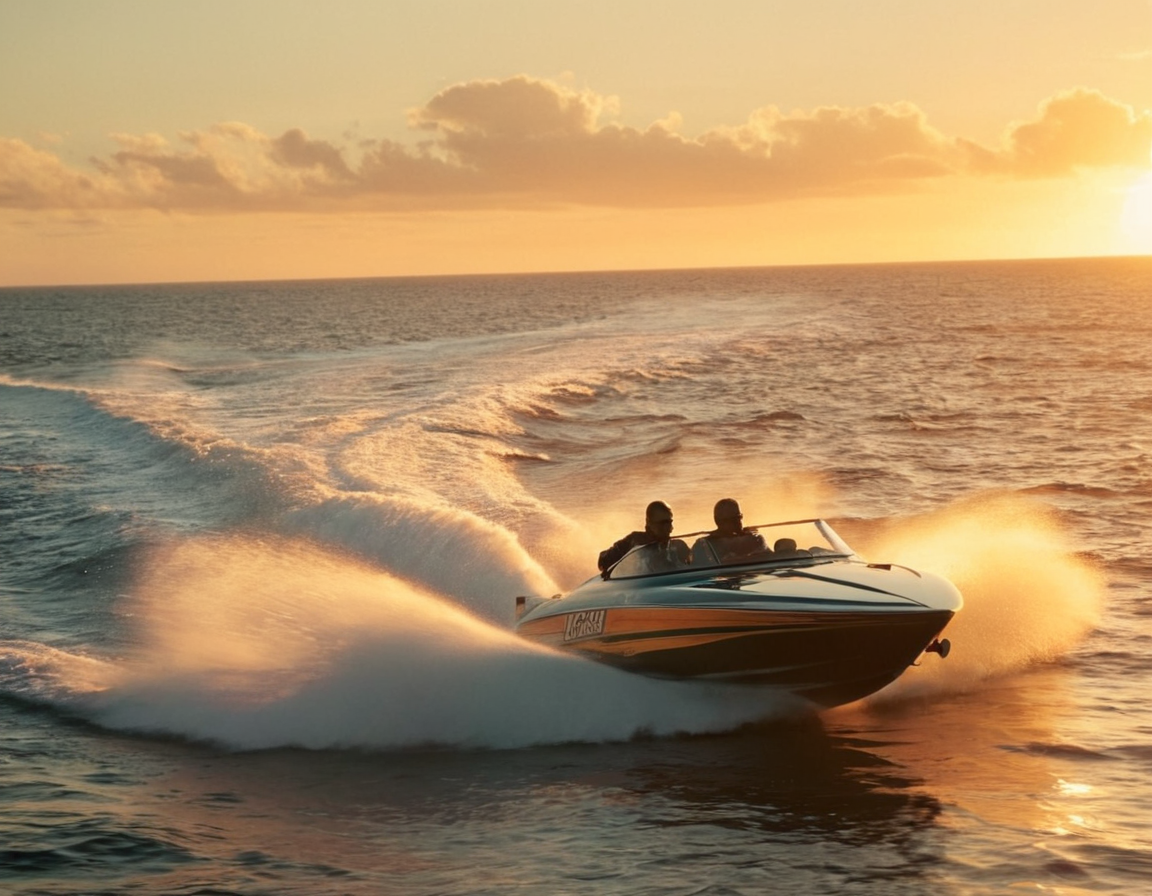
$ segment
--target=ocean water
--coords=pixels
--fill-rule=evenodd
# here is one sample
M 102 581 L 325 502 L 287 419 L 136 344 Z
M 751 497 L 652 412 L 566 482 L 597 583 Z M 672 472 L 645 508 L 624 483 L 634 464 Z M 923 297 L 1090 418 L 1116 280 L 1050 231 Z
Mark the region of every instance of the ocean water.
M 873 894 L 1128 893 L 1152 890 L 1152 549 L 1152 258 L 881 266 L 0 290 L 0 893 L 359 894 Z M 648 680 L 533 647 L 511 634 L 514 595 L 565 591 L 594 573 L 596 552 L 638 524 L 648 500 L 669 501 L 680 532 L 707 527 L 713 501 L 738 497 L 748 522 L 825 515 L 865 557 L 939 571 L 962 588 L 967 605 L 948 630 L 952 656 L 926 659 L 878 696 L 822 714 L 776 694 Z

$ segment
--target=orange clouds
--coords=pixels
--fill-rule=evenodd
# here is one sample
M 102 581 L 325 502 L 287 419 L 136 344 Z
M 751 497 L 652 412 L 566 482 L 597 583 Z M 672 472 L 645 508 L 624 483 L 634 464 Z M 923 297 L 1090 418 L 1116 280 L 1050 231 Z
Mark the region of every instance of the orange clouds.
M 425 106 L 410 112 L 410 121 L 414 126 L 443 133 L 451 140 L 454 135 L 458 138 L 457 145 L 467 145 L 468 137 L 482 137 L 498 140 L 526 140 L 574 137 L 594 133 L 600 113 L 617 105 L 615 98 L 604 98 L 590 91 L 576 92 L 551 83 L 521 75 L 504 81 L 475 81 L 453 86 L 439 93 Z
M 1039 117 L 1035 120 L 1014 125 L 1007 134 L 1005 151 L 994 153 L 962 140 L 972 153 L 976 170 L 1010 173 L 1022 177 L 1053 177 L 1066 176 L 1084 168 L 1121 166 L 1137 168 L 1148 168 L 1152 146 L 1152 116 L 1147 112 L 1138 115 L 1132 108 L 1108 98 L 1096 91 L 1081 88 L 1058 94 L 1041 104 Z
M 0 207 L 19 208 L 61 207 L 66 208 L 80 208 L 99 203 L 99 197 L 103 190 L 92 177 L 71 171 L 53 154 L 37 150 L 20 140 L 0 138 Z
M 990 148 L 939 133 L 916 106 L 904 103 L 850 109 L 834 107 L 785 114 L 773 106 L 754 111 L 745 123 L 686 138 L 669 122 L 657 122 L 642 130 L 615 123 L 616 99 L 520 75 L 503 81 L 477 81 L 451 86 L 409 114 L 410 124 L 425 137 L 411 145 L 386 140 L 366 142 L 354 150 L 310 138 L 298 127 L 273 138 L 241 122 L 181 134 L 177 147 L 157 135 L 115 135 L 121 149 L 80 171 L 67 166 L 54 153 L 38 150 L 19 140 L 0 138 L 0 207 L 31 209 L 143 208 L 218 211 L 403 210 L 413 208 L 527 207 L 568 203 L 623 208 L 694 207 L 755 204 L 799 196 L 896 193 L 938 179 L 971 176 L 1028 178 L 1069 176 L 1082 169 L 1118 166 L 1147 167 L 1152 143 L 1152 117 L 1085 88 L 1059 94 L 1042 103 L 1034 120 L 1011 126 L 1001 147 Z

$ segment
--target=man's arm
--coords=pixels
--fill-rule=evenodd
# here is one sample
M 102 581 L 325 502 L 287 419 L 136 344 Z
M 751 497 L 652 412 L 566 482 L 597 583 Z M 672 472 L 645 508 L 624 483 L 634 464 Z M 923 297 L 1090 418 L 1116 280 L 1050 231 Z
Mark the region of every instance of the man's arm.
M 617 562 L 638 543 L 635 539 L 637 535 L 644 534 L 634 532 L 615 542 L 610 548 L 601 552 L 598 559 L 598 567 L 602 573 Z

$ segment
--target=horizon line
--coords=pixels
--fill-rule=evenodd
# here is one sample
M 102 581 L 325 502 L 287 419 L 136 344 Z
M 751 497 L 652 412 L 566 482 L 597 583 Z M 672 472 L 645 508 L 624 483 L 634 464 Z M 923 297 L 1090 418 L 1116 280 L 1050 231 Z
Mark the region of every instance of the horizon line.
M 483 271 L 447 273 L 375 274 L 317 277 L 206 279 L 134 281 L 118 280 L 79 282 L 27 283 L 0 284 L 0 292 L 25 289 L 63 289 L 105 287 L 184 286 L 205 286 L 239 284 L 308 283 L 375 280 L 391 280 L 446 279 L 624 274 L 688 273 L 692 272 L 778 270 L 860 267 L 928 266 L 949 264 L 1014 263 L 1053 261 L 1080 261 L 1110 259 L 1152 260 L 1152 252 L 1146 253 L 1124 253 L 1075 256 L 1046 256 L 926 259 L 910 260 L 781 263 L 760 265 L 728 265 L 643 268 L 596 268 L 559 270 Z

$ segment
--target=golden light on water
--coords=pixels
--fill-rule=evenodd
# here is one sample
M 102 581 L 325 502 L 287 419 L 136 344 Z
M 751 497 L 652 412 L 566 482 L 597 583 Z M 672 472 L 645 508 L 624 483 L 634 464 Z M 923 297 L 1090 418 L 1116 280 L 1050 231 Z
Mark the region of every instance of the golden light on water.
M 1090 826 L 1090 819 L 1079 812 L 1069 812 L 1059 809 L 1060 818 L 1053 823 L 1052 832 L 1059 836 L 1068 836 L 1073 835 L 1079 830 Z M 1062 778 L 1058 778 L 1053 788 L 1059 797 L 1065 800 L 1091 796 L 1096 788 L 1088 784 L 1068 781 Z
M 1057 779 L 1056 788 L 1061 795 L 1085 795 L 1089 793 L 1093 790 L 1092 786 L 1087 784 L 1070 782 L 1063 779 Z

